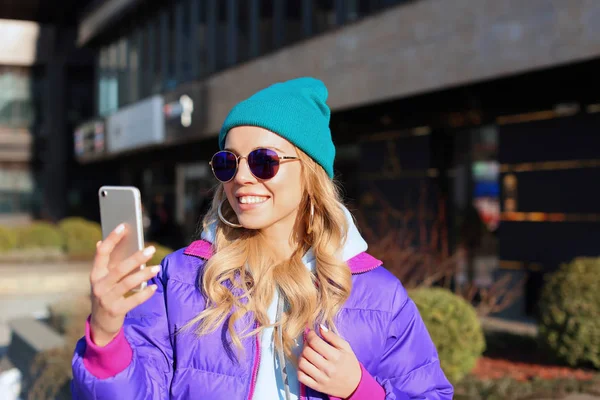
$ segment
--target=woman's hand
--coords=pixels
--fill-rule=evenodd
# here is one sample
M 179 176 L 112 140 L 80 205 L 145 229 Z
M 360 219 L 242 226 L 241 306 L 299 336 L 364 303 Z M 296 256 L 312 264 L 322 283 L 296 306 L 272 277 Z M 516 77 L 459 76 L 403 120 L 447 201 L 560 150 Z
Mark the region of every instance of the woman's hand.
M 322 339 L 312 330 L 308 333 L 303 351 L 299 360 L 298 378 L 301 383 L 319 392 L 343 399 L 350 397 L 356 389 L 361 379 L 361 367 L 353 351 L 348 343 L 330 330 L 321 325 Z
M 152 246 L 136 253 L 118 264 L 110 265 L 110 255 L 116 246 L 126 234 L 124 225 L 119 225 L 104 241 L 98 242 L 96 254 L 92 270 L 90 275 L 92 308 L 90 323 L 90 327 L 94 343 L 100 346 L 104 346 L 111 342 L 123 326 L 125 316 L 129 311 L 150 298 L 156 290 L 156 285 L 150 285 L 143 290 L 126 297 L 128 292 L 154 277 L 160 269 L 160 265 L 133 272 L 150 259 L 156 250 Z

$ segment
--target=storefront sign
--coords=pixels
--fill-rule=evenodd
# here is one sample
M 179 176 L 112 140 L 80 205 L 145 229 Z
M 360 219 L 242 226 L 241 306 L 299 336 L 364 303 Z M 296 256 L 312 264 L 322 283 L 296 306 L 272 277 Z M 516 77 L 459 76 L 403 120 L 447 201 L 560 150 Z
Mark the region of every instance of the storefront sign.
M 201 96 L 200 83 L 191 83 L 164 95 L 165 103 L 163 110 L 164 120 L 165 118 L 166 140 L 169 142 L 176 142 L 184 138 L 196 137 L 200 138 L 203 134 L 201 119 Z
M 178 101 L 165 104 L 164 109 L 163 107 L 166 122 L 169 123 L 178 120 L 182 127 L 187 128 L 191 126 L 192 122 L 193 115 L 194 109 L 194 103 L 192 99 L 188 95 L 184 94 L 178 100 Z
M 114 153 L 126 150 L 131 150 L 164 143 L 165 139 L 165 120 L 163 112 L 164 102 L 162 96 L 157 95 L 150 98 L 126 107 L 118 111 L 107 119 L 107 149 L 109 153 Z

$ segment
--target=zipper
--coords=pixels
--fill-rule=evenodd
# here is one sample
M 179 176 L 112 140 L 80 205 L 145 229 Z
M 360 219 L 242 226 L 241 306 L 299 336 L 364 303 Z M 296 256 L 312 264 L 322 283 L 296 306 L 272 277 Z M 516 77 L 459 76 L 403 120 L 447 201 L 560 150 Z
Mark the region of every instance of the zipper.
M 352 271 L 352 275 L 357 275 L 365 273 L 373 270 L 381 266 L 379 265 L 375 265 L 377 266 L 371 266 L 367 268 L 355 271 Z
M 261 352 L 260 347 L 260 339 L 257 333 L 255 341 L 255 351 L 253 368 L 249 392 L 247 400 L 253 400 L 252 398 L 255 392 L 257 376 L 260 363 L 260 356 Z M 363 269 L 352 271 L 352 275 L 357 275 L 365 273 L 373 270 L 381 266 L 380 263 L 368 267 Z M 299 382 L 300 390 L 300 400 L 307 400 L 307 390 L 305 385 Z M 303 333 L 303 343 L 306 343 L 306 329 Z M 258 322 L 255 323 L 255 328 L 258 328 Z
M 303 384 L 299 382 L 300 390 L 300 400 L 308 400 L 308 398 L 306 392 L 306 386 Z M 306 343 L 306 338 L 307 334 L 306 333 L 306 328 L 303 332 L 303 345 L 307 344 Z
M 379 260 L 365 252 L 363 252 L 353 257 L 349 260 L 347 262 L 352 274 L 353 275 L 365 273 L 371 271 L 375 269 L 383 264 L 381 260 Z
M 260 363 L 260 356 L 261 352 L 260 347 L 260 341 L 259 334 L 256 334 L 255 345 L 255 349 L 254 362 L 252 371 L 250 387 L 248 396 L 248 400 L 252 400 L 255 391 L 256 385 L 257 376 Z M 258 328 L 258 321 L 255 324 L 255 329 Z

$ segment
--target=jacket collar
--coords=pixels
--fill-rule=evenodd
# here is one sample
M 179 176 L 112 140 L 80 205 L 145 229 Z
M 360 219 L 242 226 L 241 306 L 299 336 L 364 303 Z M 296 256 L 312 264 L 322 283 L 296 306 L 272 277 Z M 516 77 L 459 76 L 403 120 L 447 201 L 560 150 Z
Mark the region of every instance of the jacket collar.
M 382 262 L 364 251 L 346 261 L 353 275 L 354 274 L 358 274 L 370 271 L 382 265 Z M 191 243 L 184 251 L 184 255 L 196 257 L 206 260 L 210 259 L 213 254 L 212 244 L 205 240 L 198 240 Z
M 342 208 L 345 214 L 348 225 L 348 231 L 346 241 L 342 247 L 340 256 L 348 265 L 353 274 L 366 272 L 382 265 L 382 262 L 366 253 L 368 246 L 355 225 L 353 216 L 347 208 L 342 205 Z M 216 232 L 216 223 L 214 223 L 202 232 L 201 239 L 192 243 L 184 252 L 184 254 L 205 259 L 209 259 L 213 255 L 212 243 L 214 243 Z

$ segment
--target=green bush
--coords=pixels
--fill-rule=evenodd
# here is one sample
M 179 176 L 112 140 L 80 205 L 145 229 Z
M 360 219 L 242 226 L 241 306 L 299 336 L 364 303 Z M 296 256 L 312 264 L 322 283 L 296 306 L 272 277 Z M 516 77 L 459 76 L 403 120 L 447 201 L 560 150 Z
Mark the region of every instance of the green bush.
M 504 400 L 561 399 L 573 393 L 586 394 L 593 396 L 600 394 L 599 389 L 600 377 L 595 377 L 589 380 L 580 380 L 570 377 L 551 379 L 533 378 L 535 379 L 524 381 L 518 381 L 507 377 L 499 379 L 480 379 L 474 376 L 468 376 L 455 386 L 454 400 Z M 589 398 L 587 397 L 578 397 L 572 396 L 575 398 Z
M 457 383 L 472 370 L 485 349 L 485 340 L 482 328 L 475 310 L 466 300 L 445 289 L 444 288 L 422 288 L 411 291 L 410 295 L 417 306 L 432 339 L 438 350 L 441 366 L 447 377 L 452 383 Z
M 12 249 L 16 247 L 17 243 L 17 235 L 16 231 L 9 228 L 0 226 L 0 252 L 4 252 Z
M 100 225 L 95 222 L 89 221 L 79 217 L 70 217 L 62 220 L 59 224 L 59 228 L 63 237 L 67 254 L 71 258 L 83 258 L 90 259 L 94 256 L 96 249 L 96 243 L 102 239 L 102 233 Z
M 33 248 L 57 248 L 62 249 L 64 242 L 61 234 L 57 227 L 45 222 L 36 222 L 28 226 L 22 228 L 18 230 L 18 247 L 30 249 Z
M 159 265 L 165 257 L 173 252 L 173 250 L 169 248 L 156 243 L 148 243 L 145 245 L 149 246 L 151 245 L 155 246 L 156 250 L 155 254 L 152 258 L 147 264 L 149 266 Z
M 539 304 L 539 336 L 542 346 L 549 350 L 555 359 L 566 363 L 572 366 L 578 365 L 600 367 L 600 258 L 578 258 L 569 263 L 562 265 L 559 270 L 547 277 L 541 296 Z

